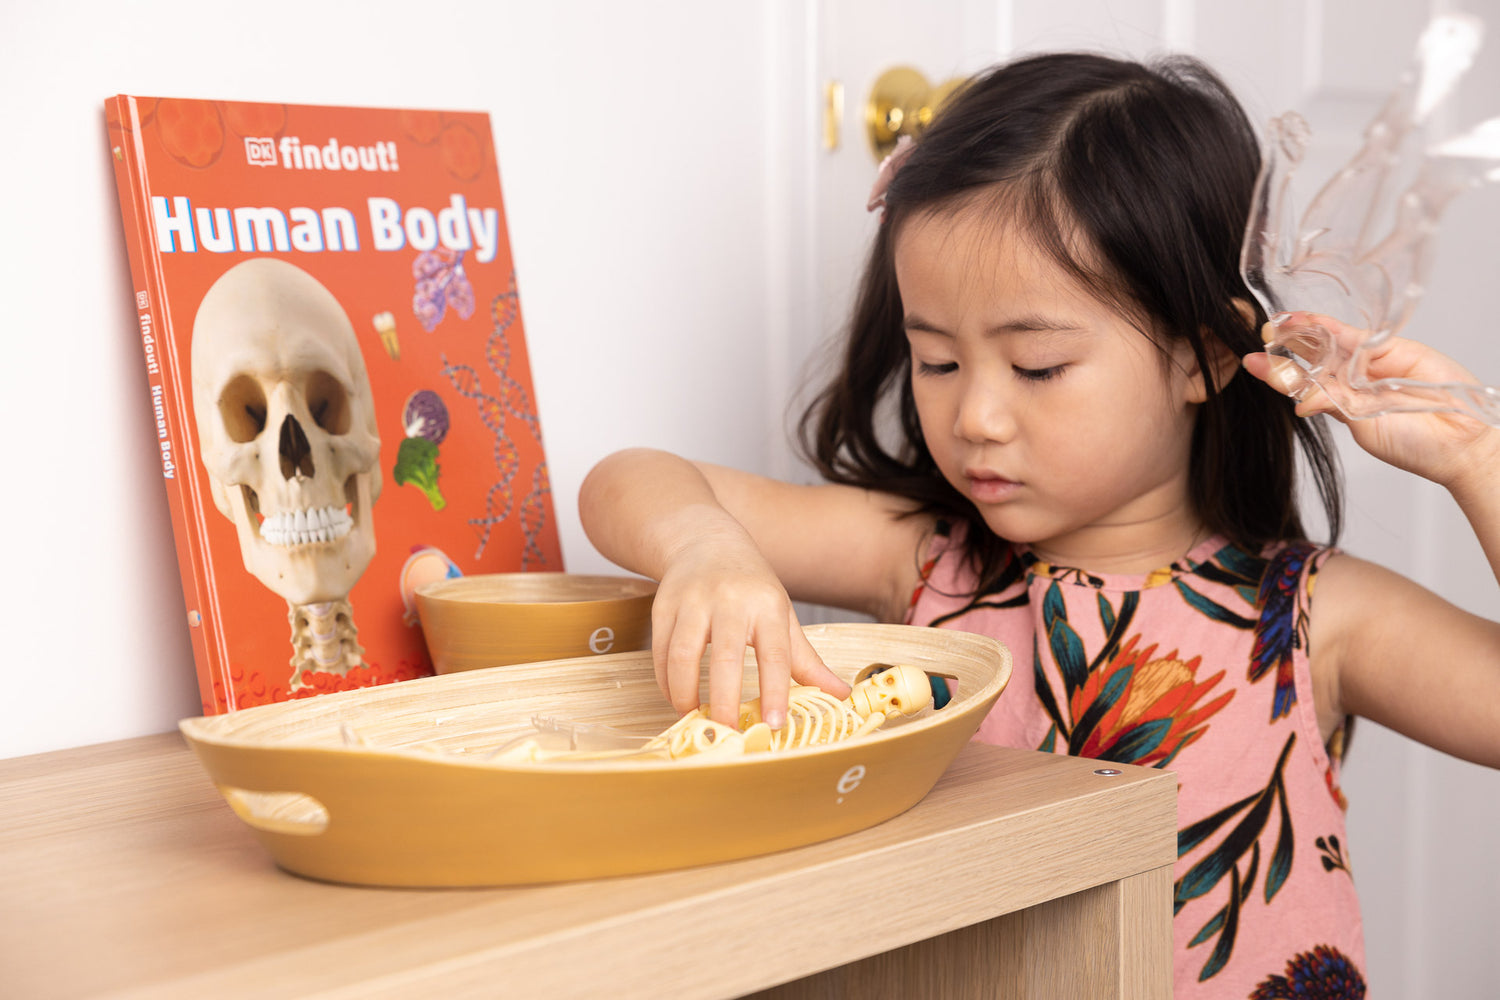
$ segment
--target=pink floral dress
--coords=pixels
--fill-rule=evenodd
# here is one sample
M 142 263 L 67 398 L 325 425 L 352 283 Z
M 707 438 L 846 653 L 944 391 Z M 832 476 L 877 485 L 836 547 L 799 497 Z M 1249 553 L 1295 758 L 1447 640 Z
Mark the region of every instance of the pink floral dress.
M 908 623 L 978 632 L 1005 641 L 1014 656 L 1014 676 L 975 736 L 979 741 L 1169 769 L 1178 774 L 1178 858 L 1175 868 L 1175 975 L 1177 1000 L 1304 997 L 1336 999 L 1365 997 L 1362 923 L 1347 852 L 1343 797 L 1337 785 L 1344 729 L 1325 747 L 1314 710 L 1308 663 L 1308 610 L 1318 567 L 1331 551 L 1298 542 L 1249 553 L 1216 538 L 1201 544 L 1174 565 L 1140 576 L 1102 576 L 1040 562 L 1025 546 L 1014 546 L 997 581 L 978 595 L 958 539 L 941 532 L 934 541 L 907 616 Z

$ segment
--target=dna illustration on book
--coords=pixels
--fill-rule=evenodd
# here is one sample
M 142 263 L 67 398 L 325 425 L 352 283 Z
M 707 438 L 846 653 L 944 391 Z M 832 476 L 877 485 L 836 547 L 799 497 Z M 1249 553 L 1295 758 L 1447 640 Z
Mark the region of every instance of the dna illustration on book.
M 493 456 L 500 477 L 487 492 L 484 516 L 468 519 L 481 536 L 475 558 L 480 558 L 489 542 L 492 527 L 510 517 L 515 505 L 513 482 L 519 469 L 519 455 L 508 429 L 512 421 L 522 423 L 540 446 L 541 434 L 535 405 L 525 387 L 510 375 L 511 347 L 507 334 L 519 316 L 519 300 L 513 273 L 508 290 L 497 295 L 491 303 L 491 315 L 494 325 L 485 350 L 486 364 L 498 382 L 498 397 L 485 390 L 479 373 L 469 364 L 450 364 L 444 356 L 442 372 L 459 394 L 475 401 L 482 421 L 494 437 Z M 540 460 L 533 472 L 530 488 L 520 505 L 523 534 L 522 570 L 546 567 L 546 557 L 539 543 L 546 516 L 550 486 L 545 460 Z

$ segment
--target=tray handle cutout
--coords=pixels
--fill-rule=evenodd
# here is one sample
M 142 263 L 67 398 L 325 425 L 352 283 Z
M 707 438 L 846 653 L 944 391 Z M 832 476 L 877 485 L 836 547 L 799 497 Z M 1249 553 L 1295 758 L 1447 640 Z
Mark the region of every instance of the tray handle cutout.
M 297 792 L 264 792 L 219 785 L 219 790 L 238 817 L 252 827 L 273 833 L 307 836 L 321 835 L 328 828 L 329 812 L 323 804 L 311 796 Z

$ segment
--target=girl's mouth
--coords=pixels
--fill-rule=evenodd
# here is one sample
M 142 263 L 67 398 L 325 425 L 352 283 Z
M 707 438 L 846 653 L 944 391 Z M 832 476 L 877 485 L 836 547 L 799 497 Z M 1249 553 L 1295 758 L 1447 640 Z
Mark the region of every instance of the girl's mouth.
M 974 501 L 984 503 L 995 503 L 1010 499 L 1019 489 L 1021 484 L 990 473 L 971 471 L 966 471 L 965 476 L 969 486 L 968 493 Z

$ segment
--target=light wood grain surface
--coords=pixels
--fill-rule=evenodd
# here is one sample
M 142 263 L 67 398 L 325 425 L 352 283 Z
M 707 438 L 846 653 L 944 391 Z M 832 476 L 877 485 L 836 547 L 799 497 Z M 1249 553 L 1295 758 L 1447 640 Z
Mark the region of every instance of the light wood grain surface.
M 970 744 L 922 803 L 886 823 L 825 843 L 748 860 L 660 874 L 513 889 L 416 891 L 357 888 L 315 882 L 282 873 L 215 791 L 178 735 L 170 734 L 0 762 L 0 994 L 16 998 L 305 996 L 732 997 L 777 986 L 776 996 L 820 995 L 883 970 L 883 986 L 864 995 L 939 995 L 897 991 L 944 955 L 941 972 L 970 982 L 942 995 L 1047 996 L 1062 984 L 1087 984 L 1095 996 L 1170 997 L 1170 869 L 1175 857 L 1175 775 L 1117 764 L 1120 775 L 1097 775 L 1094 761 Z

